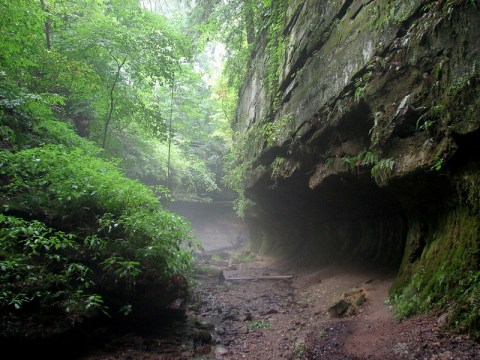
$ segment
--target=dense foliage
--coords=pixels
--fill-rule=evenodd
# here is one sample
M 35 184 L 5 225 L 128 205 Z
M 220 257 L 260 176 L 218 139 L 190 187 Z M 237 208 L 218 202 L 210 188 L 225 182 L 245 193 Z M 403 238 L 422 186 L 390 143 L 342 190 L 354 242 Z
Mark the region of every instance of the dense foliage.
M 138 286 L 165 289 L 158 303 L 165 305 L 179 294 L 168 294 L 169 282 L 189 270 L 195 245 L 186 222 L 180 217 L 163 209 L 159 199 L 168 199 L 167 172 L 171 173 L 171 191 L 196 197 L 207 196 L 219 188 L 208 157 L 191 147 L 193 141 L 211 142 L 216 130 L 210 119 L 217 111 L 202 78 L 194 70 L 190 41 L 163 17 L 146 10 L 137 0 L 71 0 L 14 1 L 0 0 L 0 205 L 0 306 L 1 336 L 45 336 L 65 331 L 88 318 L 104 314 L 111 316 L 129 313 L 142 294 Z M 218 156 L 225 150 L 212 146 L 208 149 L 210 157 Z M 172 132 L 167 125 L 173 118 Z
M 63 139 L 70 138 L 62 144 L 46 144 L 13 152 L 2 150 L 0 154 L 0 176 L 3 190 L 0 199 L 6 216 L 2 214 L 1 255 L 0 307 L 5 318 L 4 335 L 18 332 L 22 324 L 16 322 L 20 318 L 44 324 L 46 318 L 56 322 L 52 328 L 38 328 L 40 332 L 60 331 L 87 316 L 96 315 L 95 309 L 114 314 L 129 303 L 135 283 L 144 279 L 154 279 L 159 282 L 166 281 L 173 275 L 187 271 L 191 261 L 191 254 L 183 249 L 185 241 L 190 241 L 188 226 L 180 217 L 163 210 L 154 192 L 138 182 L 125 177 L 115 164 L 99 157 L 103 152 L 93 144 L 79 138 L 69 128 L 64 128 Z M 114 304 L 103 301 L 102 296 L 111 292 L 123 295 Z M 62 126 L 51 119 L 49 127 Z M 53 133 L 52 139 L 58 140 Z M 39 324 L 32 324 L 33 329 Z M 89 146 L 81 146 L 82 142 Z

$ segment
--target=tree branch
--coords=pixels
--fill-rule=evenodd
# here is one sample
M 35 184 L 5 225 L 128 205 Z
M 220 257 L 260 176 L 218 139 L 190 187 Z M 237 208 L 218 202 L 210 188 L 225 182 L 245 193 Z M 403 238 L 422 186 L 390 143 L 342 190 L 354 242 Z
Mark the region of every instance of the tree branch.
M 115 103 L 114 92 L 119 79 L 121 70 L 126 62 L 128 56 L 125 56 L 121 63 L 111 54 L 112 58 L 116 61 L 117 65 L 117 69 L 116 74 L 109 93 L 110 102 L 108 112 L 107 110 L 106 116 L 103 136 L 102 147 L 105 148 L 108 135 L 108 129 L 111 121 Z

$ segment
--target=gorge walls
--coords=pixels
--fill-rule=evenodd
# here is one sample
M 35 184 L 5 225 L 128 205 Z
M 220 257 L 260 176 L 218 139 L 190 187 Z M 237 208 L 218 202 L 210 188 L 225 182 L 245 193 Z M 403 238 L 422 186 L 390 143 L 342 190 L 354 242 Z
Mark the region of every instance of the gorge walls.
M 317 264 L 332 261 L 387 265 L 399 270 L 391 292 L 405 315 L 434 306 L 447 307 L 459 326 L 469 330 L 480 328 L 480 217 L 480 6 L 476 1 L 374 0 L 351 0 L 339 1 L 293 0 L 285 3 L 279 30 L 266 29 L 254 50 L 246 80 L 241 90 L 236 122 L 240 135 L 237 140 L 249 165 L 244 174 L 245 195 L 253 202 L 245 211 L 254 249 L 296 259 L 303 264 Z

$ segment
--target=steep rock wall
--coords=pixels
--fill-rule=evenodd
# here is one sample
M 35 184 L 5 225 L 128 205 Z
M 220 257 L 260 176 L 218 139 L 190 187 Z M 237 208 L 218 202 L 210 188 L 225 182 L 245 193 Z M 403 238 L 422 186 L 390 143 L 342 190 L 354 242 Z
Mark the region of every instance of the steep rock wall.
M 480 14 L 478 1 L 372 0 L 319 1 L 313 0 L 292 0 L 287 4 L 281 37 L 283 56 L 274 89 L 270 84 L 272 75 L 267 35 L 259 41 L 250 64 L 251 69 L 241 90 L 236 126 L 244 135 L 244 152 L 252 165 L 245 178 L 246 195 L 256 203 L 247 212 L 253 248 L 316 263 L 334 260 L 394 265 L 400 270 L 392 291 L 406 315 L 436 305 L 448 307 L 452 301 L 462 305 L 452 307 L 452 317 L 461 318 L 461 324 L 472 329 L 480 328 L 480 301 L 471 300 L 480 296 L 480 217 Z M 468 308 L 464 313 L 454 312 L 463 306 Z

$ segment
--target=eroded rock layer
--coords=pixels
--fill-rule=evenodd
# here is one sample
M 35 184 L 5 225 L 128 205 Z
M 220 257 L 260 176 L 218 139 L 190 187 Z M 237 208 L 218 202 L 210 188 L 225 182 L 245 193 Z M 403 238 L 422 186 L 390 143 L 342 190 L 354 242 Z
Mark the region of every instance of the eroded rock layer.
M 480 303 L 466 299 L 479 293 L 480 242 L 479 237 L 480 183 L 480 13 L 477 1 L 421 1 L 355 0 L 335 1 L 297 0 L 287 3 L 281 44 L 283 55 L 274 88 L 271 84 L 272 75 L 268 36 L 259 42 L 251 62 L 251 69 L 241 91 L 236 126 L 250 141 L 245 143 L 245 152 L 253 164 L 246 178 L 246 195 L 256 203 L 247 213 L 253 245 L 257 250 L 268 251 L 315 263 L 334 260 L 385 264 L 399 267 L 398 279 L 392 291 L 412 305 L 428 299 L 428 304 L 446 305 L 444 293 L 461 291 L 466 294 L 462 301 L 478 314 L 463 323 L 478 327 Z

